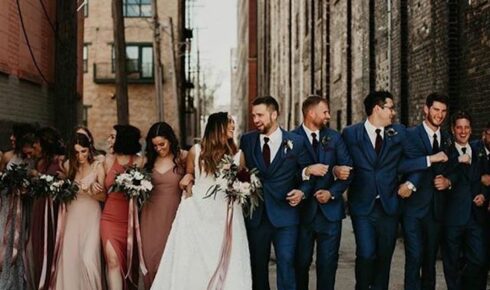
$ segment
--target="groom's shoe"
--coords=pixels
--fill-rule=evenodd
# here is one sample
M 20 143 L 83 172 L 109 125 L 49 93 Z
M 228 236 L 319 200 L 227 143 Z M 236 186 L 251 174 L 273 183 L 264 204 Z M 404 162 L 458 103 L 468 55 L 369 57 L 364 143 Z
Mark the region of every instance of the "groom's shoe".
M 375 261 L 373 260 L 361 258 L 357 258 L 355 267 L 356 285 L 355 290 L 367 290 L 371 289 L 371 285 L 373 284 L 374 279 L 374 275 Z

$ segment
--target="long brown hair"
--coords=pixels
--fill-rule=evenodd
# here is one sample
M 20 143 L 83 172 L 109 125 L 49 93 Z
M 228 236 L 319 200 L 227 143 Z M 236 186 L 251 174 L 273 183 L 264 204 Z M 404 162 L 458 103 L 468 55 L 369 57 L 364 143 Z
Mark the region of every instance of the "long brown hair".
M 203 138 L 201 142 L 201 152 L 199 158 L 200 169 L 208 174 L 214 174 L 217 170 L 219 164 L 224 155 L 234 155 L 239 151 L 233 139 L 227 137 L 227 132 L 228 124 L 233 121 L 226 112 L 218 112 L 210 115 L 206 126 Z
M 70 180 L 74 180 L 79 167 L 77 156 L 76 157 L 75 145 L 79 145 L 84 148 L 88 148 L 89 150 L 88 160 L 89 164 L 93 164 L 94 158 L 93 152 L 91 149 L 91 143 L 89 138 L 84 134 L 77 133 L 73 139 L 69 147 L 68 154 L 69 165 L 68 172 L 68 177 Z

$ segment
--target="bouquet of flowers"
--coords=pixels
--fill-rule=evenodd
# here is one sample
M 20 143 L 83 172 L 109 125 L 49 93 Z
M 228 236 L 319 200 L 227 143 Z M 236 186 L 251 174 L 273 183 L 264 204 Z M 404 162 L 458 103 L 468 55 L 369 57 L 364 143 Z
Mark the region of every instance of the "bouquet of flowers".
M 53 182 L 50 185 L 49 189 L 52 194 L 54 200 L 67 204 L 74 200 L 79 190 L 79 186 L 74 182 L 68 179 L 55 178 Z
M 56 177 L 49 175 L 43 174 L 41 175 L 31 179 L 31 183 L 29 187 L 31 194 L 34 198 L 39 198 L 50 197 L 52 196 L 50 188 L 55 178 Z
M 7 189 L 6 195 L 14 194 L 23 197 L 28 197 L 28 189 L 30 185 L 30 179 L 28 175 L 28 171 L 27 164 L 11 164 L 7 170 L 0 175 L 0 190 Z
M 125 172 L 120 174 L 116 176 L 115 182 L 108 192 L 124 192 L 128 199 L 136 198 L 139 206 L 139 208 L 149 199 L 151 191 L 153 187 L 150 174 L 146 171 L 135 166 L 130 166 Z
M 208 189 L 204 198 L 216 197 L 217 192 L 224 187 L 226 198 L 232 203 L 236 201 L 244 208 L 244 213 L 246 216 L 250 216 L 258 205 L 260 200 L 262 200 L 262 185 L 258 176 L 258 169 L 247 170 L 245 169 L 239 170 L 238 166 L 234 161 L 233 156 L 225 155 L 222 159 L 215 174 L 215 178 L 222 181 L 212 186 Z

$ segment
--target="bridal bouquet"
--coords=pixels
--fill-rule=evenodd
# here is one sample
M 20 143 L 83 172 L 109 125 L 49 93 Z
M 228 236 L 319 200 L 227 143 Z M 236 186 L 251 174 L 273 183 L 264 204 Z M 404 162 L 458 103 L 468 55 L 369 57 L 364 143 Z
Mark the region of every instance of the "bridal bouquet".
M 77 184 L 68 179 L 62 179 L 51 175 L 43 174 L 39 176 L 32 179 L 29 187 L 32 197 L 37 198 L 41 198 L 50 197 L 56 200 L 67 204 L 76 198 L 79 188 Z
M 28 169 L 26 164 L 12 164 L 6 171 L 0 174 L 0 190 L 7 189 L 6 194 L 7 195 L 13 194 L 22 197 L 28 197 L 28 189 L 30 185 L 30 179 L 28 175 Z
M 110 188 L 109 192 L 124 192 L 124 193 L 128 199 L 136 198 L 139 206 L 139 208 L 149 199 L 151 191 L 153 187 L 150 174 L 146 171 L 135 166 L 130 166 L 126 171 L 122 173 L 117 175 L 115 181 L 114 185 Z
M 45 174 L 43 174 L 39 176 L 31 179 L 31 183 L 29 187 L 31 194 L 34 198 L 37 198 L 52 197 L 52 193 L 50 189 L 52 183 L 54 182 L 55 178 L 54 176 Z
M 224 191 L 228 200 L 232 203 L 236 201 L 244 208 L 244 212 L 246 216 L 251 215 L 257 206 L 262 198 L 262 185 L 257 175 L 258 171 L 257 169 L 248 170 L 244 169 L 240 170 L 238 166 L 234 161 L 233 156 L 225 155 L 222 159 L 215 174 L 215 177 L 219 182 L 208 189 L 204 198 L 215 197 L 218 191 L 224 188 Z

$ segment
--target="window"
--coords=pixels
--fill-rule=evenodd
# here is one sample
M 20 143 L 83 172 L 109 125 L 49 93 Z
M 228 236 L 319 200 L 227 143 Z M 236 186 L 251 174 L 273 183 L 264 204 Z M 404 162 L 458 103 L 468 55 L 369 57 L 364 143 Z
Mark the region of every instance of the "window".
M 126 66 L 129 77 L 145 79 L 149 79 L 153 78 L 153 49 L 151 44 L 127 44 L 126 47 Z M 113 73 L 115 70 L 115 52 L 113 46 L 112 63 L 112 67 Z
M 84 44 L 83 49 L 83 72 L 86 73 L 88 72 L 88 44 Z
M 152 15 L 152 9 L 151 0 L 123 0 L 123 16 L 126 17 L 151 17 Z

